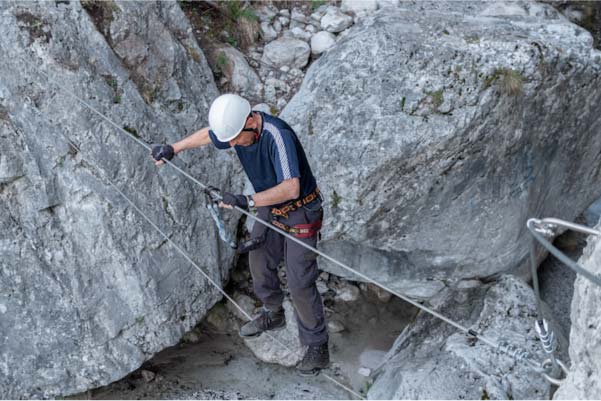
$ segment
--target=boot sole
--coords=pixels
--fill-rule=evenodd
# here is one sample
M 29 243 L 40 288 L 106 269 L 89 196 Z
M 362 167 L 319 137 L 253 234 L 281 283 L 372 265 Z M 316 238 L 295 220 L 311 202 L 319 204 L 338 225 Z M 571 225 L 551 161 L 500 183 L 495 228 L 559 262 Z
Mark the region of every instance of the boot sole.
M 239 337 L 244 338 L 253 338 L 258 337 L 266 331 L 264 331 L 249 335 L 242 335 L 239 331 Z M 286 323 L 285 321 L 282 325 L 269 330 L 265 330 L 268 331 L 279 331 L 285 328 L 286 327 Z

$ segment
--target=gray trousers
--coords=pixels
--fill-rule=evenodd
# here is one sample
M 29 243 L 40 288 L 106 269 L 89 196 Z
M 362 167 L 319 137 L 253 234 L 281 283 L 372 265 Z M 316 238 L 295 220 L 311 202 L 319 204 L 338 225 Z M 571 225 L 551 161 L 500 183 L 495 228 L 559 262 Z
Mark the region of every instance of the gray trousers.
M 323 308 L 322 299 L 316 287 L 316 280 L 319 274 L 315 253 L 274 231 L 256 222 L 251 234 L 252 239 L 265 234 L 265 244 L 260 248 L 249 252 L 249 260 L 250 270 L 253 280 L 253 288 L 256 295 L 268 309 L 277 310 L 282 306 L 283 296 L 277 271 L 280 261 L 284 258 L 288 286 L 295 309 L 295 314 L 298 324 L 300 342 L 304 345 L 320 345 L 328 341 L 328 335 Z M 279 218 L 280 222 L 291 227 L 297 224 L 310 224 L 322 218 L 321 202 L 317 200 L 310 204 L 293 212 L 289 213 L 288 218 Z M 264 220 L 271 221 L 270 207 L 260 207 L 257 215 Z M 300 238 L 302 242 L 314 247 L 317 243 L 317 235 L 307 238 Z

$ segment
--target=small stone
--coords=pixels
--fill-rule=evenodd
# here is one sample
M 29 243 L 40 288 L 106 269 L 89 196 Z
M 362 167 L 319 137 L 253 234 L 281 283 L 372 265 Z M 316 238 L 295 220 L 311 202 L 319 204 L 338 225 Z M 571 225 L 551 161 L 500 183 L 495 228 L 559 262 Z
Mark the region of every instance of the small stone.
M 279 21 L 282 27 L 285 27 L 289 25 L 290 19 L 287 17 L 285 17 L 281 16 L 283 17 L 278 17 L 278 21 Z
M 332 33 L 325 31 L 321 31 L 311 36 L 311 51 L 313 55 L 319 55 L 325 51 L 330 49 L 335 46 L 336 42 L 336 38 Z
M 182 341 L 186 343 L 192 343 L 190 344 L 198 343 L 200 340 L 200 336 L 193 330 L 192 330 L 188 332 L 182 337 Z
M 328 281 L 330 277 L 329 273 L 327 272 L 322 272 L 321 274 L 320 272 L 319 278 L 320 278 L 325 281 Z
M 392 299 L 392 294 L 384 290 L 378 286 L 374 284 L 370 283 L 367 284 L 368 291 L 369 291 L 375 295 L 380 302 L 387 303 Z
M 330 7 L 325 15 L 321 18 L 321 25 L 322 29 L 328 32 L 333 33 L 341 32 L 351 26 L 353 22 L 353 18 L 352 17 L 341 12 L 338 8 L 334 7 Z
M 277 102 L 276 107 L 280 110 L 284 110 L 282 109 L 286 106 L 287 102 L 285 98 L 280 98 Z
M 148 370 L 142 370 L 140 373 L 145 382 L 148 383 L 155 379 L 156 375 L 155 373 Z
M 279 15 L 286 17 L 290 17 L 290 11 L 287 9 L 280 9 L 279 11 Z
M 276 39 L 278 34 L 271 24 L 267 22 L 262 22 L 261 25 L 261 31 L 263 38 L 265 41 L 269 42 Z
M 292 68 L 289 72 L 290 75 L 293 76 L 301 76 L 303 74 L 301 70 L 297 68 Z
M 371 369 L 364 367 L 360 367 L 358 370 L 358 374 L 365 377 L 369 377 L 371 373 Z
M 290 67 L 286 66 L 282 66 L 281 68 L 280 66 L 280 71 L 281 71 L 285 73 L 287 73 L 290 69 Z
M 326 283 L 320 280 L 316 282 L 316 284 L 318 292 L 322 295 L 328 292 L 329 290 L 329 289 L 326 284 Z
M 353 302 L 358 300 L 360 295 L 360 291 L 358 287 L 352 284 L 348 283 L 336 291 L 336 295 L 335 299 L 345 302 Z
M 255 302 L 250 296 L 243 294 L 235 293 L 233 297 L 234 301 L 241 307 L 244 312 L 250 316 L 252 316 L 255 308 Z M 237 307 L 230 301 L 228 301 L 227 304 L 228 309 L 238 318 L 243 321 L 247 321 L 248 317 Z
M 330 320 L 332 321 L 328 321 L 328 331 L 331 333 L 338 333 L 343 331 L 346 330 L 345 326 L 340 322 L 336 320 Z
M 306 25 L 304 29 L 308 32 L 313 33 L 314 33 L 318 30 L 317 29 L 315 26 L 308 24 L 310 25 Z
M 373 12 L 377 10 L 378 6 L 378 0 L 342 0 L 340 8 L 342 12 L 351 12 L 357 14 L 365 14 Z
M 294 38 L 299 39 L 306 41 L 312 40 L 311 39 L 313 35 L 309 32 L 299 27 L 295 27 L 290 30 L 291 33 Z
M 275 20 L 273 24 L 273 29 L 278 33 L 280 33 L 282 30 L 282 24 L 278 21 L 280 20 Z

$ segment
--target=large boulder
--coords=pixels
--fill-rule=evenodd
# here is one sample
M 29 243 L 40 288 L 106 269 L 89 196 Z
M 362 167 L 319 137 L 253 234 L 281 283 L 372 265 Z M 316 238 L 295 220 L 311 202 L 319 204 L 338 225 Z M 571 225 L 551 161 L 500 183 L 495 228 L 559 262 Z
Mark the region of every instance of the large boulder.
M 530 238 L 525 226 L 528 217 L 551 216 L 572 220 L 601 194 L 601 172 L 598 168 L 601 145 L 599 103 L 601 99 L 601 52 L 593 49 L 590 33 L 568 21 L 550 6 L 535 3 L 439 2 L 402 2 L 400 8 L 385 8 L 361 20 L 337 45 L 311 65 L 300 89 L 281 114 L 299 133 L 327 203 L 321 249 L 372 277 L 415 298 L 428 299 L 446 287 L 456 287 L 461 280 L 494 277 L 507 271 L 526 276 Z M 322 259 L 321 266 L 334 273 L 356 278 Z
M 452 326 L 422 311 L 414 323 L 408 326 L 400 335 L 375 374 L 375 380 L 368 393 L 368 399 L 550 399 L 551 385 L 544 377 L 529 366 L 497 351 L 488 345 L 470 338 Z M 536 302 L 532 289 L 524 282 L 514 276 L 508 275 L 502 277 L 497 283 L 484 287 L 479 286 L 449 294 L 439 312 L 497 342 L 505 341 L 533 355 L 534 359 L 542 361 L 545 356 L 533 326 L 536 315 Z M 565 347 L 565 338 L 561 338 L 561 342 Z
M 0 5 L 0 45 L 2 52 L 0 91 L 0 319 L 0 398 L 37 398 L 71 394 L 112 382 L 131 372 L 158 351 L 177 342 L 220 297 L 218 292 L 114 190 L 108 178 L 217 282 L 224 282 L 234 256 L 232 250 L 219 241 L 199 188 L 168 167 L 155 168 L 148 151 L 55 86 L 68 88 L 121 127 L 147 143 L 173 142 L 205 125 L 208 106 L 218 93 L 209 68 L 177 3 L 86 2 L 87 11 L 77 2 L 37 3 L 5 2 Z M 242 188 L 242 180 L 227 178 L 238 168 L 229 155 L 208 149 L 181 155 L 174 161 L 201 179 Z M 227 227 L 233 230 L 238 222 L 227 218 Z
M 579 275 L 574 285 L 574 295 L 572 299 L 571 312 L 572 327 L 571 327 L 569 351 L 571 363 L 570 371 L 565 381 L 554 395 L 554 399 L 601 399 L 601 339 L 598 334 L 601 326 L 601 316 L 598 312 L 601 308 L 601 288 L 587 279 Z M 601 276 L 601 243 L 598 237 L 589 237 L 589 243 L 579 261 L 582 266 L 592 273 Z M 601 229 L 601 225 L 597 225 L 596 230 Z

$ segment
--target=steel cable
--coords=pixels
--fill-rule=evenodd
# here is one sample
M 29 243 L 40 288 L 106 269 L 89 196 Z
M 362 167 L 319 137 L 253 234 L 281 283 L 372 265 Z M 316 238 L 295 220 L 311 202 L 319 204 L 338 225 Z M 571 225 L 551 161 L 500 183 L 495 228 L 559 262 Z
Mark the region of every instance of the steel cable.
M 408 303 L 432 315 L 472 337 L 492 347 L 500 353 L 508 356 L 519 362 L 524 362 L 532 369 L 539 373 L 544 373 L 544 371 L 540 366 L 541 364 L 534 361 L 531 355 L 526 352 L 520 353 L 514 352 L 515 346 L 511 346 L 511 352 L 504 342 L 499 343 L 486 337 L 474 330 L 470 329 L 451 319 L 437 312 L 432 309 L 413 300 L 393 289 L 380 283 L 364 274 L 359 272 L 346 264 L 337 260 L 312 246 L 306 244 L 295 237 L 268 222 L 261 219 L 249 212 L 239 207 L 235 206 L 236 210 L 257 222 L 271 229 L 351 273 L 376 286 L 394 295 Z M 41 70 L 30 62 L 19 56 L 26 64 L 27 64 L 64 92 L 88 108 L 103 119 L 108 122 L 120 132 L 133 140 L 150 152 L 151 147 L 115 123 L 99 111 L 64 86 L 54 80 L 45 72 Z M 201 182 L 179 167 L 169 160 L 161 159 L 167 164 L 198 185 L 204 190 L 209 186 Z M 217 199 L 223 199 L 219 193 L 212 191 L 211 194 Z

